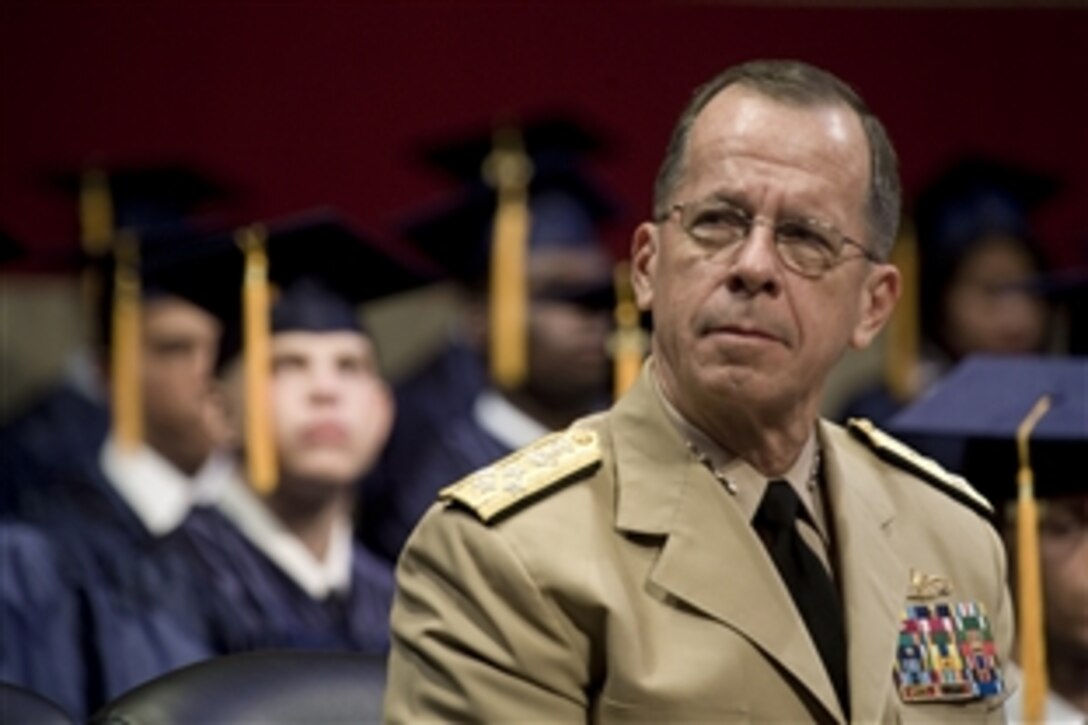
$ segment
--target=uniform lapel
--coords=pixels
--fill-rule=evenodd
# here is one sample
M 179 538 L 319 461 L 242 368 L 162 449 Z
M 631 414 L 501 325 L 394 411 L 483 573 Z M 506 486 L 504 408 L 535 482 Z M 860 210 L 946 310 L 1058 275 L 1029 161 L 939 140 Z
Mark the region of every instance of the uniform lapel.
M 830 682 L 818 654 L 770 558 L 733 499 L 688 450 L 659 402 L 646 366 L 638 383 L 616 407 L 613 428 L 619 497 L 616 525 L 622 530 L 666 537 L 660 555 L 649 574 L 652 584 L 743 635 L 803 683 L 834 717 L 843 718 Z
M 848 641 L 848 671 L 850 684 L 852 717 L 861 722 L 879 721 L 891 687 L 899 622 L 909 577 L 908 566 L 900 559 L 895 546 L 894 507 L 880 484 L 883 475 L 873 464 L 874 458 L 859 447 L 841 428 L 823 422 L 820 429 L 833 529 L 836 535 Z

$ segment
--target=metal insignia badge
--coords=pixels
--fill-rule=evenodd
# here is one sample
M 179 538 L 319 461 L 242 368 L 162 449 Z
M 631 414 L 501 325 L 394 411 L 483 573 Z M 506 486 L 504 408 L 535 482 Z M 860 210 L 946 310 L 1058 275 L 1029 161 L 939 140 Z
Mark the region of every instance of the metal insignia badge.
M 1005 689 L 989 620 L 983 605 L 973 602 L 928 605 L 911 605 L 905 608 L 899 631 L 893 677 L 901 699 L 906 702 L 933 702 L 970 700 L 999 694 Z
M 911 568 L 910 577 L 910 582 L 907 595 L 907 599 L 918 600 L 926 600 L 950 596 L 953 590 L 951 582 L 946 576 L 928 574 Z

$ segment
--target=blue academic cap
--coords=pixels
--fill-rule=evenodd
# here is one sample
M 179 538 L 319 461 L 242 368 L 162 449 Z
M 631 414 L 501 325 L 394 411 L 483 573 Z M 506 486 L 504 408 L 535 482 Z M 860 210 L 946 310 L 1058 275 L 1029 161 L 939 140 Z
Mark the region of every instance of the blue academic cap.
M 205 171 L 194 166 L 180 163 L 151 164 L 153 165 L 105 167 L 101 169 L 64 170 L 46 174 L 47 185 L 75 199 L 85 193 L 88 176 L 97 174 L 104 182 L 111 205 L 113 228 L 142 232 L 162 227 L 176 227 L 209 205 L 236 200 L 239 192 Z
M 356 224 L 334 209 L 319 208 L 269 222 L 264 225 L 269 284 L 273 289 L 271 316 L 271 332 L 299 331 L 326 332 L 344 330 L 363 332 L 358 310 L 360 305 L 412 290 L 441 279 L 441 273 L 431 262 L 409 248 L 395 246 L 361 231 Z M 230 298 L 222 301 L 219 316 L 227 323 L 220 358 L 224 362 L 238 353 L 241 343 L 241 289 L 244 273 L 244 255 L 232 236 L 219 235 L 210 244 L 228 250 L 226 259 L 219 263 L 221 273 L 232 279 Z
M 140 296 L 144 301 L 166 296 L 179 297 L 219 317 L 226 300 L 237 295 L 237 284 L 219 267 L 228 252 L 218 243 L 214 243 L 213 229 L 200 224 L 189 226 L 159 226 L 127 239 L 133 246 L 135 264 L 134 269 L 139 278 Z M 82 263 L 96 269 L 101 282 L 94 299 L 99 319 L 99 331 L 103 343 L 110 343 L 113 331 L 110 323 L 113 310 L 117 264 L 126 251 L 123 244 L 115 244 L 104 257 L 81 254 Z
M 496 191 L 486 178 L 485 165 L 495 149 L 496 130 L 504 128 L 514 131 L 532 168 L 527 191 L 531 223 L 528 242 L 531 251 L 550 247 L 604 246 L 599 229 L 601 225 L 614 220 L 619 214 L 619 203 L 587 174 L 581 163 L 586 156 L 608 150 L 606 135 L 572 114 L 555 112 L 520 123 L 463 133 L 421 146 L 421 159 L 461 183 L 460 190 L 424 209 L 418 210 L 400 226 L 404 234 L 454 278 L 472 285 L 486 276 L 491 256 L 492 224 L 498 202 Z
M 473 286 L 486 278 L 491 258 L 492 226 L 497 206 L 497 193 L 479 180 L 423 209 L 416 210 L 400 227 L 402 233 L 451 277 Z M 529 253 L 550 247 L 587 248 L 607 248 L 599 229 L 617 217 L 619 208 L 614 199 L 575 165 L 565 163 L 537 169 L 530 180 L 528 204 L 530 216 Z
M 1084 477 L 1076 473 L 1088 454 L 1088 358 L 974 356 L 963 361 L 919 399 L 890 420 L 889 427 L 896 434 L 960 441 L 966 446 L 961 471 L 994 504 L 1016 499 L 1018 461 L 1016 437 L 1018 427 L 1041 397 L 1049 394 L 1052 405 L 1030 434 L 1030 462 L 1035 474 L 1035 495 L 1041 498 L 1088 493 Z
M 555 113 L 541 116 L 521 124 L 510 124 L 518 130 L 526 153 L 545 174 L 551 167 L 565 164 L 589 155 L 606 152 L 610 146 L 604 134 L 583 121 L 568 114 Z M 471 183 L 480 179 L 485 160 L 493 149 L 494 129 L 487 128 L 461 134 L 422 145 L 419 157 L 427 164 L 451 176 L 457 181 Z
M 1031 212 L 1058 192 L 1060 184 L 1054 176 L 994 159 L 978 156 L 969 156 L 954 162 L 921 191 L 915 203 L 915 217 L 920 244 L 925 248 L 938 249 L 947 254 L 959 254 L 984 236 L 1000 234 L 1027 240 L 1032 238 L 1029 222 Z

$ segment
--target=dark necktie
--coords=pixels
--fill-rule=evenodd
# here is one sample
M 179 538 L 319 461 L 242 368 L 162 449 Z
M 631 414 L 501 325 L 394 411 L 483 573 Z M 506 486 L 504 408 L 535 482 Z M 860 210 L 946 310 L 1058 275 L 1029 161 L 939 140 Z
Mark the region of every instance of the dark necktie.
M 837 591 L 827 571 L 817 556 L 801 537 L 796 526 L 801 503 L 794 489 L 784 480 L 770 481 L 754 519 L 753 524 L 767 548 L 796 605 L 821 657 L 844 711 L 849 719 L 848 685 L 846 671 L 846 648 L 842 609 Z

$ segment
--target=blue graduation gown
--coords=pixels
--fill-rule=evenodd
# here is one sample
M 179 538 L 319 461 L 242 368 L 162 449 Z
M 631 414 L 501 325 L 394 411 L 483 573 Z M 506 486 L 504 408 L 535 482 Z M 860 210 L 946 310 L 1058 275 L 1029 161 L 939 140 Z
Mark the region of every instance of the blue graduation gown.
M 166 536 L 153 536 L 107 481 L 103 473 L 98 468 L 35 488 L 26 505 L 26 517 L 40 525 L 53 539 L 67 585 L 76 592 L 80 607 L 80 630 L 87 714 L 124 692 L 166 672 L 213 655 L 211 636 L 207 627 L 209 602 L 204 596 L 181 533 L 187 522 Z
M 82 716 L 85 708 L 85 686 L 82 662 L 78 599 L 62 574 L 51 542 L 40 530 L 23 523 L 4 521 L 0 523 L 0 680 L 22 686 L 51 700 L 74 717 Z
M 442 430 L 427 444 L 417 450 L 410 466 L 403 466 L 396 484 L 380 502 L 381 509 L 371 510 L 369 540 L 373 540 L 379 553 L 390 560 L 395 561 L 408 537 L 427 509 L 436 501 L 438 492 L 446 486 L 512 452 L 510 447 L 497 439 L 479 425 L 471 413 L 465 413 L 446 423 Z
M 404 489 L 415 478 L 420 458 L 444 435 L 453 421 L 470 416 L 474 400 L 487 384 L 486 373 L 479 355 L 460 342 L 448 344 L 423 370 L 396 387 L 396 418 L 390 438 L 377 465 L 361 483 L 356 531 L 361 541 L 376 554 L 394 562 L 406 533 L 415 523 L 414 513 L 406 513 L 401 499 L 405 496 Z
M 392 567 L 353 541 L 350 591 L 341 596 L 333 594 L 323 601 L 314 598 L 285 573 L 228 520 L 216 511 L 202 510 L 193 514 L 185 531 L 196 559 L 200 562 L 208 596 L 216 600 L 211 627 L 218 653 L 223 654 L 262 649 L 315 649 L 348 650 L 371 654 L 384 654 L 389 648 L 389 616 L 394 587 Z
M 27 489 L 38 485 L 45 480 L 54 480 L 74 471 L 86 471 L 97 467 L 97 455 L 108 432 L 110 422 L 108 409 L 103 402 L 93 399 L 71 383 L 62 383 L 51 390 L 28 410 L 0 428 L 0 467 L 3 471 L 4 486 L 0 490 L 0 514 L 20 515 L 22 508 L 22 501 Z

